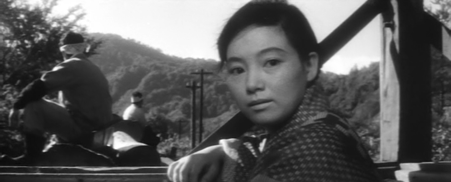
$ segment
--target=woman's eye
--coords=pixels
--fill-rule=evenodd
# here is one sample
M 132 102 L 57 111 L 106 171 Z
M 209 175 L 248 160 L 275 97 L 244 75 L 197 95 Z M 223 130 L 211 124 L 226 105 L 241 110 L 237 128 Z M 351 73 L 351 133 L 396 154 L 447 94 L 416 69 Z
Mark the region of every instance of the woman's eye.
M 272 66 L 270 67 L 278 65 L 281 61 L 277 59 L 271 59 L 267 61 L 265 66 Z
M 242 68 L 230 68 L 228 71 L 229 74 L 240 74 L 244 72 L 244 69 Z

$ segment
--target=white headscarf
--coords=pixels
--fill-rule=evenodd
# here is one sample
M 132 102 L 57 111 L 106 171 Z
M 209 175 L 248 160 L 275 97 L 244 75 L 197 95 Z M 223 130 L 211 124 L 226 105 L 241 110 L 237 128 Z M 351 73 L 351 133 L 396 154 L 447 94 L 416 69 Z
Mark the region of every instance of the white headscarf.
M 132 96 L 131 98 L 131 102 L 134 103 L 136 103 L 141 101 L 144 99 L 142 97 L 138 97 Z
M 65 53 L 68 54 L 77 54 L 82 53 L 86 50 L 88 52 L 90 47 L 89 44 L 82 42 L 84 43 L 68 44 L 64 45 L 60 47 L 60 51 Z

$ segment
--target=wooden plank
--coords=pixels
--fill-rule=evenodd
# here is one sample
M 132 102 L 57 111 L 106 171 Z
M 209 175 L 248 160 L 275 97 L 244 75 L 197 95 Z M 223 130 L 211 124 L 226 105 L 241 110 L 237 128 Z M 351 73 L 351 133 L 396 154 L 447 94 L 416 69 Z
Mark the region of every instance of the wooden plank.
M 398 146 L 399 140 L 399 129 L 400 93 L 399 80 L 391 51 L 397 49 L 394 40 L 394 34 L 393 29 L 394 23 L 392 11 L 383 12 L 382 26 L 383 24 L 382 31 L 383 40 L 382 47 L 383 55 L 380 64 L 380 109 L 380 138 L 380 158 L 382 162 L 391 161 L 397 161 Z M 395 4 L 391 5 L 395 7 Z
M 428 31 L 424 20 L 423 5 L 421 1 L 411 0 L 391 0 L 391 11 L 388 11 L 383 14 L 384 23 L 385 27 L 383 29 L 384 37 L 383 60 L 381 63 L 381 131 L 381 161 L 416 162 L 431 161 L 431 125 L 430 70 L 430 52 L 428 40 L 426 35 Z
M 71 173 L 51 174 L 29 173 L 4 173 L 0 175 L 0 181 L 5 182 L 31 182 L 29 181 L 38 182 L 106 182 L 104 181 L 113 182 L 123 182 L 127 181 L 140 182 L 170 182 L 165 175 L 143 174 L 104 174 L 100 173 L 96 174 L 83 174 Z
M 65 166 L 55 167 L 33 166 L 0 166 L 0 173 L 135 173 L 158 174 L 166 174 L 167 167 L 69 167 Z
M 57 167 L 27 166 L 0 166 L 0 181 L 5 182 L 9 182 L 34 181 L 38 182 L 45 181 L 56 181 L 54 182 L 67 181 L 87 182 L 94 181 L 111 181 L 115 182 L 124 181 L 137 181 L 164 182 L 168 181 L 166 174 L 167 167 L 63 167 L 65 166 Z
M 399 164 L 395 162 L 390 162 L 386 163 L 376 163 L 377 169 L 377 170 L 379 174 L 382 178 L 383 179 L 396 179 L 395 175 L 395 171 L 399 170 L 400 168 Z
M 328 60 L 345 45 L 357 34 L 368 24 L 380 13 L 387 7 L 387 1 L 383 0 L 368 0 L 362 5 L 351 15 L 338 27 L 323 40 L 320 44 L 321 50 L 322 50 L 320 60 L 321 64 L 324 64 Z
M 424 22 L 423 5 L 422 1 L 414 0 L 407 1 L 403 0 L 398 0 L 399 8 L 399 32 L 398 36 L 399 42 L 399 68 L 398 74 L 400 78 L 400 97 L 400 134 L 399 143 L 398 162 L 417 162 L 430 161 L 432 156 L 432 146 L 431 101 L 431 87 L 430 83 L 431 73 L 430 50 L 430 46 L 426 37 L 427 29 Z
M 450 59 L 451 61 L 451 30 L 447 28 L 442 26 L 442 51 L 443 55 L 447 57 L 449 61 Z
M 449 61 L 450 59 L 451 61 L 451 30 L 449 29 L 436 19 L 429 14 L 425 12 L 424 13 L 425 21 L 425 25 L 428 29 L 429 43 L 436 48 L 436 49 L 441 51 L 443 55 L 447 57 Z
M 201 143 L 192 150 L 191 153 L 198 151 L 209 146 L 215 145 L 219 144 L 219 140 L 223 139 L 232 138 L 236 138 L 240 136 L 250 129 L 254 124 L 246 117 L 240 111 L 222 126 L 220 127 L 210 135 Z
M 451 174 L 450 176 L 451 168 L 451 163 L 449 162 L 438 163 L 430 162 L 425 162 L 421 163 L 400 163 L 400 170 L 395 171 L 396 179 L 405 182 L 420 182 L 424 181 L 443 182 L 447 182 L 451 181 Z

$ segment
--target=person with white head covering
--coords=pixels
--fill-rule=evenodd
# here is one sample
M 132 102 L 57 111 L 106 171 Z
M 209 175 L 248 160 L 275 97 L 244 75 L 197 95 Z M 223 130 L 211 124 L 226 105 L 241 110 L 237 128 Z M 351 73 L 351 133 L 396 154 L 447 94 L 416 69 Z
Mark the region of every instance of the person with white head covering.
M 45 72 L 42 77 L 29 84 L 21 93 L 14 104 L 9 117 L 10 125 L 17 125 L 21 119 L 24 133 L 39 136 L 46 134 L 55 134 L 59 140 L 66 143 L 80 144 L 89 148 L 92 146 L 94 133 L 102 130 L 111 125 L 113 121 L 112 108 L 112 98 L 109 92 L 109 88 L 107 79 L 98 67 L 87 58 L 85 51 L 89 47 L 82 35 L 74 32 L 68 32 L 62 37 L 60 50 L 64 56 L 64 61 L 56 66 L 50 71 Z M 43 98 L 46 94 L 59 92 L 59 99 L 57 103 Z M 24 114 L 19 119 L 19 110 Z
M 138 91 L 134 91 L 132 94 L 131 99 L 131 105 L 124 110 L 123 117 L 124 120 L 135 121 L 141 123 L 144 127 L 146 124 L 145 114 L 144 112 L 142 106 L 143 108 L 143 97 L 142 93 Z

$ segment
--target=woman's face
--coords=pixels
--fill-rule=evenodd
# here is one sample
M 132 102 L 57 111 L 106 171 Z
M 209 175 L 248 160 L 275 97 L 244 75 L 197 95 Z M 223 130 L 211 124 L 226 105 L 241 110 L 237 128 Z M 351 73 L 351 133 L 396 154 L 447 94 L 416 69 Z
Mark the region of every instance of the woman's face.
M 222 69 L 225 81 L 229 88 L 240 110 L 250 119 L 255 123 L 269 127 L 281 124 L 294 114 L 301 102 L 306 89 L 307 82 L 313 80 L 317 72 L 317 53 L 310 53 L 308 62 L 311 64 L 302 64 L 299 56 L 295 50 L 289 43 L 282 29 L 276 26 L 250 26 L 239 33 L 230 43 L 227 52 L 227 59 L 226 63 Z

